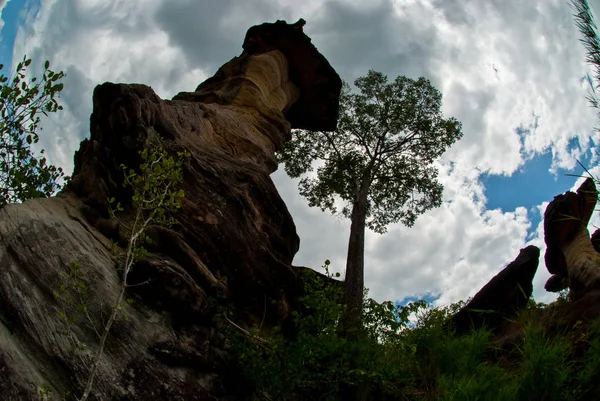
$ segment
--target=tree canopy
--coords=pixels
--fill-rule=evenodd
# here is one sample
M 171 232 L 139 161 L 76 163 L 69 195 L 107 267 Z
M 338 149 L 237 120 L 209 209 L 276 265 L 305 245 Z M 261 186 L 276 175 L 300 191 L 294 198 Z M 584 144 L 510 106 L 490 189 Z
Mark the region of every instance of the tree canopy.
M 367 204 L 367 227 L 379 233 L 384 233 L 390 223 L 400 222 L 411 227 L 419 215 L 428 210 L 441 205 L 442 185 L 437 181 L 438 169 L 431 164 L 451 145 L 462 136 L 460 122 L 453 118 L 444 119 L 441 111 L 442 95 L 426 78 L 414 80 L 401 75 L 389 84 L 382 73 L 371 70 L 367 75 L 356 80 L 355 85 L 361 93 L 352 93 L 348 84 L 344 83 L 340 99 L 339 120 L 337 130 L 332 132 L 297 130 L 280 154 L 280 161 L 284 162 L 286 172 L 292 177 L 298 177 L 312 171 L 316 161 L 320 161 L 316 170 L 316 176 L 303 177 L 299 185 L 300 193 L 309 200 L 309 205 L 337 213 L 336 196 L 345 202 L 341 212 L 346 217 L 351 218 L 353 204 L 359 193 L 362 180 L 366 180 L 368 189 Z
M 49 69 L 50 63 L 46 61 L 41 79 L 33 77 L 26 81 L 26 70 L 32 60 L 25 57 L 17 65 L 16 74 L 9 78 L 0 73 L 0 208 L 6 204 L 25 200 L 29 198 L 49 196 L 60 187 L 58 180 L 64 176 L 62 168 L 48 164 L 42 149 L 39 158 L 35 156 L 30 145 L 39 142 L 40 114 L 46 115 L 63 109 L 58 103 L 59 92 L 63 89 L 63 84 L 58 81 L 64 77 L 64 72 L 56 73 Z M 4 67 L 0 63 L 0 71 Z

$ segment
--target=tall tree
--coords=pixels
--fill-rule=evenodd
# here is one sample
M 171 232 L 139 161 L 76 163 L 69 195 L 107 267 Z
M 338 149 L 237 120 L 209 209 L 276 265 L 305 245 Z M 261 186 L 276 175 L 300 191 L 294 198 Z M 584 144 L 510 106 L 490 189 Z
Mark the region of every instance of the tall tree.
M 330 132 L 297 130 L 279 155 L 287 173 L 294 178 L 313 171 L 313 164 L 317 164 L 316 174 L 302 178 L 299 184 L 300 193 L 309 200 L 309 205 L 336 213 L 339 199 L 343 201 L 342 214 L 351 219 L 345 279 L 345 302 L 347 309 L 344 321 L 345 330 L 359 327 L 363 301 L 364 279 L 364 250 L 365 226 L 378 233 L 385 233 L 388 224 L 399 222 L 411 227 L 418 216 L 428 210 L 441 205 L 443 186 L 437 181 L 438 169 L 432 164 L 449 146 L 462 137 L 461 123 L 454 118 L 444 119 L 441 112 L 442 95 L 425 77 L 414 80 L 401 75 L 388 84 L 387 76 L 372 70 L 366 76 L 358 78 L 354 83 L 360 93 L 352 93 L 345 82 L 341 94 L 338 126 L 336 131 Z
M 51 196 L 55 190 L 60 188 L 58 181 L 64 174 L 62 168 L 48 164 L 41 149 L 39 157 L 34 154 L 31 145 L 39 141 L 40 115 L 45 115 L 63 109 L 58 103 L 59 94 L 64 85 L 58 81 L 66 75 L 62 72 L 56 73 L 49 69 L 50 63 L 46 61 L 41 79 L 34 77 L 26 80 L 26 70 L 32 60 L 25 57 L 17 64 L 16 73 L 10 77 L 0 74 L 0 208 L 6 204 L 25 200 L 29 198 Z M 0 63 L 0 71 L 4 67 Z

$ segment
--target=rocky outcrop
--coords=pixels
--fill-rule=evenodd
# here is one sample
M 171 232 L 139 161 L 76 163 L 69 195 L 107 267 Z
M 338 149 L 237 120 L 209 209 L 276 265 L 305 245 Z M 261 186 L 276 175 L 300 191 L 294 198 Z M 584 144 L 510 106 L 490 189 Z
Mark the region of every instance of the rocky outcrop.
M 485 326 L 493 330 L 497 328 L 508 318 L 514 317 L 519 311 L 525 307 L 533 291 L 533 286 L 532 282 L 538 267 L 540 252 L 539 248 L 531 245 L 521 249 L 516 259 L 495 276 L 459 311 L 450 319 L 449 324 L 460 335 L 473 329 L 477 329 Z
M 116 295 L 119 281 L 111 240 L 124 247 L 123 236 L 109 218 L 107 200 L 110 195 L 126 205 L 132 194 L 122 187 L 121 163 L 136 169 L 140 162 L 138 151 L 157 139 L 170 154 L 187 149 L 192 156 L 183 168 L 185 197 L 174 229 L 151 228 L 153 243 L 145 260 L 137 264 L 128 279 L 132 286 L 128 295 L 135 299 L 112 329 L 91 399 L 149 400 L 234 399 L 234 394 L 224 390 L 231 375 L 226 348 L 212 313 L 217 295 L 226 293 L 228 302 L 236 306 L 239 319 L 275 325 L 286 319 L 295 298 L 297 270 L 290 264 L 300 244 L 293 221 L 269 176 L 277 167 L 274 154 L 290 137 L 290 128 L 333 129 L 336 124 L 341 79 L 302 31 L 303 20 L 291 25 L 280 21 L 251 28 L 246 35 L 243 53 L 220 68 L 218 72 L 192 92 L 180 93 L 171 100 L 162 100 L 147 85 L 106 83 L 95 88 L 89 138 L 83 141 L 75 156 L 75 170 L 67 188 L 54 198 L 30 200 L 22 204 L 7 206 L 0 210 L 0 370 L 0 392 L 3 400 L 39 399 L 34 390 L 47 383 L 54 391 L 55 398 L 69 391 L 80 395 L 98 340 L 92 326 L 101 326 Z M 53 296 L 53 290 L 61 285 L 72 261 L 80 265 L 87 291 L 88 318 L 71 323 L 69 331 L 58 315 L 63 306 Z M 86 344 L 81 350 L 73 350 L 73 344 Z
M 549 291 L 554 292 L 570 287 L 570 294 L 572 299 L 576 300 L 591 291 L 600 289 L 600 255 L 593 246 L 587 227 L 588 223 L 596 205 L 598 194 L 593 180 L 588 177 L 575 193 L 571 192 L 556 196 L 546 209 L 544 216 L 544 236 L 547 247 L 545 258 L 547 269 L 552 275 L 544 287 Z

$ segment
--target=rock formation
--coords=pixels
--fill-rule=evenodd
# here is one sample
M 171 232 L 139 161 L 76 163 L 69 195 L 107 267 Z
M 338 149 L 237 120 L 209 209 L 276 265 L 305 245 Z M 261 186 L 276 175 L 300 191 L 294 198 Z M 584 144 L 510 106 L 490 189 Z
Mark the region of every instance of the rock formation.
M 118 226 L 109 220 L 107 199 L 110 195 L 127 206 L 131 194 L 121 186 L 123 179 L 120 163 L 136 169 L 140 162 L 138 151 L 157 139 L 170 154 L 187 149 L 192 156 L 183 169 L 185 198 L 173 229 L 151 229 L 152 242 L 146 259 L 136 266 L 129 277 L 130 284 L 147 283 L 130 289 L 134 302 L 124 308 L 129 320 L 118 320 L 111 332 L 91 399 L 152 400 L 233 399 L 225 390 L 229 373 L 227 353 L 217 324 L 210 317 L 216 292 L 228 294 L 228 300 L 238 307 L 240 319 L 276 324 L 286 319 L 296 290 L 297 270 L 290 264 L 300 245 L 293 221 L 269 176 L 277 167 L 274 154 L 290 137 L 290 128 L 332 130 L 336 124 L 341 79 L 302 31 L 303 20 L 290 25 L 282 21 L 253 27 L 247 32 L 241 56 L 232 59 L 192 92 L 180 93 L 171 100 L 162 100 L 146 85 L 105 83 L 94 90 L 89 139 L 84 140 L 75 155 L 73 179 L 58 196 L 9 205 L 0 210 L 0 376 L 0 393 L 3 400 L 39 399 L 35 389 L 45 384 L 53 388 L 55 399 L 69 391 L 80 395 L 98 342 L 90 321 L 99 327 L 116 297 L 119 281 L 116 259 L 110 251 L 112 240 L 123 245 Z M 72 351 L 73 342 L 58 314 L 61 306 L 52 294 L 73 262 L 79 263 L 89 290 L 88 319 L 72 323 L 70 331 L 86 349 Z
M 545 261 L 548 270 L 553 276 L 547 281 L 545 288 L 549 291 L 555 292 L 569 287 L 571 298 L 575 300 L 580 298 L 590 291 L 600 289 L 600 255 L 593 246 L 587 227 L 588 223 L 596 205 L 598 194 L 593 180 L 589 178 L 578 188 L 577 193 L 569 192 L 556 196 L 546 209 L 544 216 L 544 236 L 547 247 Z
M 531 245 L 522 249 L 516 259 L 495 276 L 458 312 L 450 319 L 449 324 L 459 334 L 465 333 L 472 329 L 476 329 L 486 326 L 492 329 L 496 329 L 508 318 L 514 317 L 519 311 L 525 307 L 533 291 L 532 282 L 538 267 L 540 251 L 537 247 Z

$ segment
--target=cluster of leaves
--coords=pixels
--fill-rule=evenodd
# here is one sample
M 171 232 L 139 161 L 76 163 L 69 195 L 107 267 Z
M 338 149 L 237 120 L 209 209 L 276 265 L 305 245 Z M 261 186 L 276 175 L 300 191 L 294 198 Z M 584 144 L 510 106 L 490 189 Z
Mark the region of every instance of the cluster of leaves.
M 405 381 L 405 365 L 387 350 L 395 345 L 397 336 L 403 332 L 409 324 L 409 317 L 425 308 L 425 303 L 421 301 L 402 307 L 389 302 L 378 303 L 368 297 L 364 315 L 365 329 L 358 341 L 352 341 L 340 334 L 340 324 L 345 308 L 343 301 L 343 285 L 332 280 L 326 280 L 315 272 L 308 270 L 302 275 L 306 294 L 301 298 L 302 310 L 293 312 L 295 335 L 291 338 L 278 334 L 270 337 L 266 343 L 257 344 L 236 332 L 229 332 L 229 337 L 238 356 L 242 375 L 258 399 L 275 399 L 338 400 L 343 392 L 351 388 L 358 388 L 362 391 L 370 392 L 374 386 L 382 397 L 399 394 L 399 384 Z M 331 278 L 328 272 L 329 261 L 324 266 L 327 277 Z
M 600 369 L 600 321 L 590 325 L 590 330 L 576 338 L 571 334 L 547 334 L 534 324 L 523 320 L 523 338 L 510 350 L 495 349 L 492 345 L 492 332 L 482 329 L 461 337 L 447 331 L 444 323 L 463 303 L 454 304 L 444 308 L 431 308 L 423 301 L 401 306 L 388 302 L 379 303 L 366 297 L 363 318 L 365 330 L 354 342 L 338 335 L 339 323 L 344 311 L 342 287 L 308 270 L 304 278 L 306 292 L 303 298 L 303 310 L 294 314 L 296 329 L 295 335 L 286 337 L 280 334 L 264 336 L 265 342 L 257 343 L 236 332 L 228 331 L 228 337 L 239 359 L 245 390 L 256 399 L 335 400 L 347 399 L 344 392 L 351 388 L 365 400 L 587 400 L 595 390 L 597 373 Z M 585 351 L 575 359 L 577 344 Z
M 181 200 L 184 196 L 184 191 L 180 187 L 183 179 L 181 171 L 185 159 L 191 155 L 187 152 L 178 152 L 176 158 L 169 155 L 163 148 L 156 146 L 139 151 L 142 160 L 139 173 L 123 164 L 120 166 L 124 174 L 124 186 L 134 189 L 131 201 L 132 210 L 136 210 L 131 224 L 121 221 L 116 214 L 124 211 L 124 206 L 113 197 L 109 198 L 110 210 L 111 216 L 119 222 L 129 241 L 128 251 L 124 264 L 125 268 L 144 258 L 146 251 L 143 244 L 152 242 L 146 234 L 146 229 L 149 224 L 168 227 L 176 223 L 173 213 L 181 207 Z
M 50 196 L 55 190 L 60 188 L 59 180 L 65 178 L 62 168 L 48 164 L 41 149 L 42 157 L 36 158 L 30 145 L 39 142 L 38 132 L 40 123 L 40 114 L 47 115 L 62 109 L 57 100 L 64 85 L 58 81 L 65 76 L 63 72 L 56 73 L 49 69 L 50 64 L 47 60 L 44 65 L 44 71 L 40 81 L 36 77 L 26 80 L 26 69 L 31 65 L 31 60 L 24 57 L 23 61 L 18 63 L 15 76 L 9 78 L 0 73 L 0 207 L 30 198 Z M 0 63 L 0 70 L 4 67 Z
M 295 130 L 292 138 L 278 155 L 279 161 L 284 163 L 286 173 L 293 178 L 308 174 L 318 164 L 315 177 L 309 176 L 302 178 L 299 183 L 299 193 L 308 200 L 310 206 L 337 213 L 338 200 L 345 202 L 341 214 L 351 219 L 354 205 L 362 186 L 367 193 L 367 227 L 378 233 L 385 233 L 389 224 L 399 222 L 411 227 L 419 215 L 441 204 L 442 185 L 437 181 L 438 170 L 432 163 L 438 158 L 455 142 L 462 137 L 462 124 L 454 118 L 444 118 L 442 114 L 442 95 L 428 80 L 422 77 L 416 80 L 400 75 L 389 83 L 386 75 L 371 69 L 367 75 L 356 79 L 353 83 L 359 91 L 355 94 L 345 82 L 340 93 L 338 126 L 335 132 Z
M 571 0 L 570 5 L 574 12 L 575 23 L 577 27 L 582 35 L 581 41 L 584 45 L 587 52 L 586 61 L 593 67 L 593 76 L 587 74 L 586 79 L 590 90 L 587 98 L 590 103 L 598 112 L 600 118 L 600 102 L 597 91 L 600 80 L 600 39 L 598 36 L 596 23 L 587 0 Z
M 59 304 L 60 308 L 59 315 L 60 319 L 65 322 L 66 328 L 60 332 L 69 338 L 75 346 L 70 348 L 69 351 L 77 350 L 82 352 L 85 348 L 85 344 L 78 339 L 71 325 L 77 324 L 83 315 L 89 324 L 90 323 L 93 330 L 97 330 L 88 312 L 87 301 L 88 303 L 88 287 L 83 278 L 84 274 L 79 263 L 74 261 L 70 263 L 68 272 L 64 273 L 64 276 L 52 293 L 55 298 L 60 301 Z

